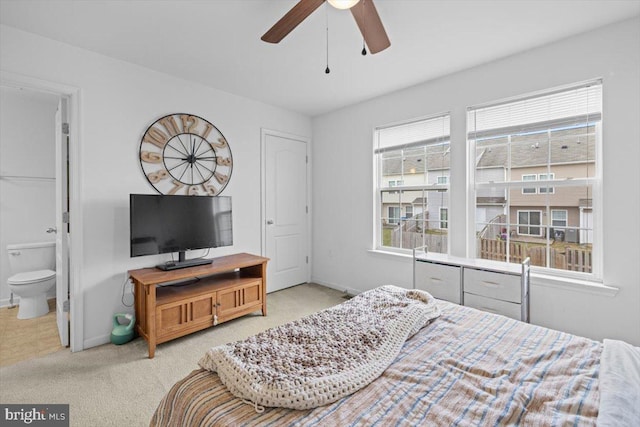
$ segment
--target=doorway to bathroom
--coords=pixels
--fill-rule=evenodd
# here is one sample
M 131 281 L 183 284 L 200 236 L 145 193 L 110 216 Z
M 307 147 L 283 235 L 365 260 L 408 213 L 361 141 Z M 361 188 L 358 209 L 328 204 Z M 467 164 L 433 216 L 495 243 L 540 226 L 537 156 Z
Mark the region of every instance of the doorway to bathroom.
M 71 207 L 69 174 L 71 170 L 69 147 L 71 130 L 70 123 L 77 106 L 70 100 L 75 92 L 53 84 L 20 78 L 10 79 L 4 72 L 0 86 L 2 102 L 1 114 L 2 130 L 0 137 L 0 225 L 0 245 L 3 255 L 0 265 L 0 311 L 0 322 L 7 322 L 1 330 L 24 329 L 32 340 L 11 339 L 11 350 L 2 349 L 3 362 L 16 358 L 42 355 L 56 348 L 71 347 L 72 351 L 81 350 L 74 338 L 72 322 L 74 307 L 70 283 L 70 256 L 69 245 L 71 228 L 69 222 Z M 19 305 L 19 298 L 8 290 L 7 279 L 11 273 L 6 248 L 8 244 L 47 242 L 55 242 L 56 286 L 46 293 L 51 313 L 36 319 L 14 320 L 16 310 L 8 309 L 12 304 Z

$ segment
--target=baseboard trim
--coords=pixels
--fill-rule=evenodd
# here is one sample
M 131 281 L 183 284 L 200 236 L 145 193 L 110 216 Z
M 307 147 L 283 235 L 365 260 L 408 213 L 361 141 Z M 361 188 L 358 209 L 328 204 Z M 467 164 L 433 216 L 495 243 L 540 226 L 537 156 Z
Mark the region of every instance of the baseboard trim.
M 6 298 L 0 299 L 0 308 L 11 307 L 10 301 L 10 297 Z M 19 296 L 15 295 L 14 296 L 14 307 L 17 308 L 19 304 L 20 298 Z M 53 296 L 47 296 L 47 300 L 55 299 L 57 297 Z
M 96 337 L 91 338 L 83 341 L 83 350 L 86 350 L 90 348 L 109 343 L 111 339 L 110 333 L 106 335 L 103 335 Z
M 360 290 L 354 288 L 346 287 L 339 285 L 322 281 L 312 279 L 311 282 L 314 283 L 333 289 L 347 293 L 349 295 L 354 296 L 359 294 L 363 292 L 364 291 Z
M 0 308 L 10 307 L 11 306 L 10 302 L 10 298 L 2 298 L 4 299 L 0 299 Z M 17 307 L 19 302 L 19 297 L 15 296 L 14 297 L 14 306 Z

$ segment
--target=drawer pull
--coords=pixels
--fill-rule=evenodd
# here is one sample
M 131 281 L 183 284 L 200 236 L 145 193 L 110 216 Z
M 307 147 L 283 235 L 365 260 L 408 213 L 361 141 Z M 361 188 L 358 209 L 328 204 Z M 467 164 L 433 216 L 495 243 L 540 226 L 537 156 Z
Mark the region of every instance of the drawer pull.
M 480 309 L 484 311 L 491 312 L 491 313 L 500 314 L 497 310 L 491 308 L 485 307 L 481 307 Z
M 486 287 L 495 288 L 502 286 L 500 284 L 495 282 L 490 282 L 484 281 L 480 283 L 480 284 Z
M 429 279 L 433 282 L 442 282 L 442 279 L 434 277 L 432 277 Z

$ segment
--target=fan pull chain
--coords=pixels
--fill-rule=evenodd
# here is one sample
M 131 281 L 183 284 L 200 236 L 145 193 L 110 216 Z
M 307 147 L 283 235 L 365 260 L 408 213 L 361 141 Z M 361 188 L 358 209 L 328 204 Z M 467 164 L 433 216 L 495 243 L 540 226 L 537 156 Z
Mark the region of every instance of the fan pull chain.
M 325 3 L 326 27 L 326 66 L 325 73 L 328 74 L 330 73 L 329 62 L 329 28 L 328 7 L 326 1 Z
M 364 9 L 366 6 L 365 0 L 363 0 L 362 9 L 363 33 L 363 48 L 361 52 L 362 55 L 366 57 L 367 53 L 365 45 L 366 23 L 366 14 Z

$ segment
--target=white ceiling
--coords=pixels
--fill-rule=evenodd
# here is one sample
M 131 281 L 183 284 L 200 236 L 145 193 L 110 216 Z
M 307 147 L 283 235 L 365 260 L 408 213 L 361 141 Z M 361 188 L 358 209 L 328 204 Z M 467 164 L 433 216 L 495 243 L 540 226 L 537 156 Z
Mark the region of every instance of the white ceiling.
M 380 95 L 615 22 L 640 15 L 640 0 L 374 0 L 392 44 L 390 48 L 376 55 L 361 56 L 362 39 L 350 12 L 321 6 L 278 45 L 261 42 L 260 37 L 295 4 L 298 0 L 206 0 L 146 1 L 0 0 L 0 23 L 226 91 L 312 116 L 324 113 Z M 329 64 L 332 73 L 326 75 L 326 18 L 329 22 Z

